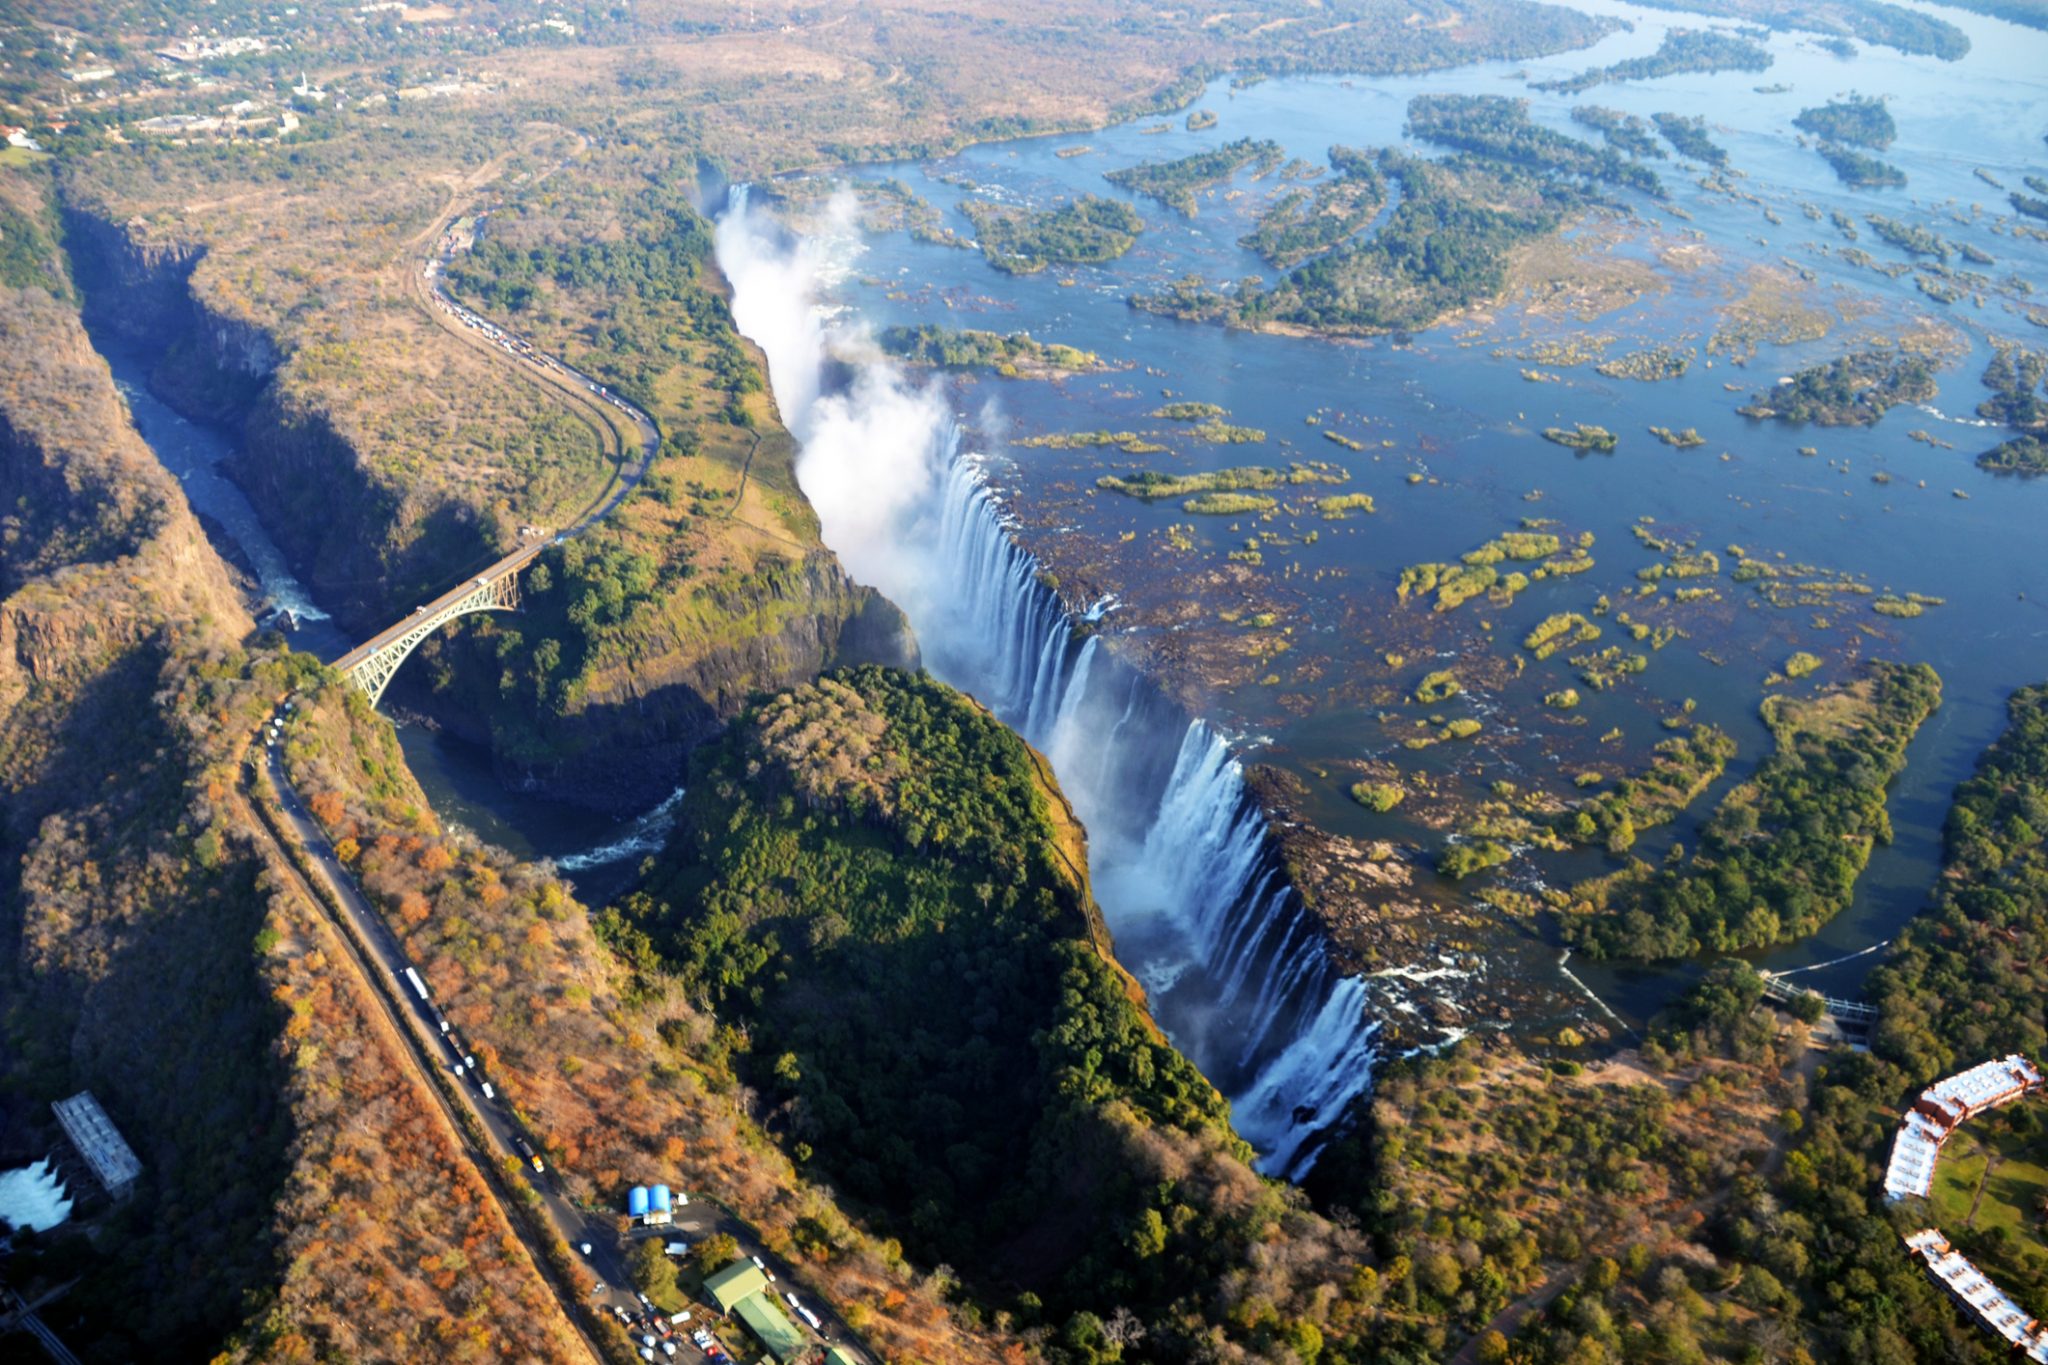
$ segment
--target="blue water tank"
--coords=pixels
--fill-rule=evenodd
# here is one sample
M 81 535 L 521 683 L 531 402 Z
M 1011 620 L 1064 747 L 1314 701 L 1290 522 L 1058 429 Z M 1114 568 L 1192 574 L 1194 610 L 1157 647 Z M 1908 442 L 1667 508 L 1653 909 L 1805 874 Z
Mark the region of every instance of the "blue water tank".
M 671 1212 L 670 1193 L 669 1187 L 664 1184 L 657 1184 L 652 1189 L 652 1203 L 655 1212 L 666 1213 Z
M 649 1190 L 643 1186 L 636 1186 L 629 1191 L 628 1212 L 631 1217 L 645 1217 L 649 1208 Z

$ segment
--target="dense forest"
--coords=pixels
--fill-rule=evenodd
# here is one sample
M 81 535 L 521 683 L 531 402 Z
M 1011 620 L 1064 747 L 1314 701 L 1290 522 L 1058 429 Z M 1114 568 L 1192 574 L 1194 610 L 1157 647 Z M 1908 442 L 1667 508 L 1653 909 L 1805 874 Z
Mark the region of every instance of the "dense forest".
M 1763 947 L 1804 938 L 1845 907 L 1875 843 L 1890 839 L 1885 805 L 1888 785 L 1903 767 L 1905 746 L 1940 702 L 1941 684 L 1931 667 L 1870 663 L 1859 680 L 1809 699 L 1767 697 L 1763 715 L 1778 745 L 1752 778 L 1726 795 L 1703 832 L 1701 846 L 1689 860 L 1654 869 L 1639 862 L 1626 871 L 1576 888 L 1562 925 L 1566 940 L 1602 957 L 1662 958 Z
M 1291 1266 L 1364 1253 L 1299 1207 L 1290 1191 L 1251 1176 L 1219 1095 L 1151 1026 L 1129 981 L 1107 957 L 1083 868 L 1081 835 L 1035 754 L 974 704 L 925 678 L 863 667 L 766 700 L 696 761 L 682 827 L 647 883 L 625 901 L 609 932 L 644 945 L 724 1021 L 743 1073 L 769 1097 L 772 1126 L 796 1157 L 869 1206 L 913 1248 L 962 1272 L 977 1293 L 1004 1292 L 1006 1321 L 1050 1329 L 1043 1346 L 1051 1361 L 1113 1361 L 1142 1336 L 1147 1360 L 1200 1359 L 1203 1339 L 1227 1337 L 1253 1349 L 1323 1338 L 1314 1322 L 1299 1319 L 1311 1284 L 1273 1265 L 1244 1283 L 1247 1254 L 1262 1237 L 1287 1238 Z

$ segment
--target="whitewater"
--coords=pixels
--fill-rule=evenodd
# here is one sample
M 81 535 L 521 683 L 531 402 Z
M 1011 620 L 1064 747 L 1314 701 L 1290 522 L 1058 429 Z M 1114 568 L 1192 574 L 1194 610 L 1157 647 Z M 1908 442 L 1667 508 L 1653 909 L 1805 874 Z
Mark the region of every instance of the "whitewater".
M 742 186 L 717 225 L 717 259 L 732 284 L 737 327 L 763 350 L 781 416 L 800 442 L 797 479 L 820 517 L 824 538 L 856 579 L 883 591 L 908 614 L 932 674 L 978 698 L 1046 757 L 1089 832 L 1097 896 L 1121 959 L 1146 986 L 1155 1018 L 1173 1041 L 1232 1102 L 1235 1129 L 1259 1151 L 1262 1171 L 1297 1178 L 1311 1166 L 1331 1125 L 1369 1085 L 1378 1056 L 1365 983 L 1336 969 L 1319 928 L 1276 863 L 1263 815 L 1246 790 L 1242 768 L 1222 735 L 1182 710 L 1103 642 L 1099 621 L 1071 613 L 1022 546 L 967 429 L 935 385 L 918 385 L 826 308 L 831 286 L 844 277 L 859 243 L 850 227 L 795 239 L 750 205 Z M 833 360 L 850 365 L 850 380 L 825 382 Z

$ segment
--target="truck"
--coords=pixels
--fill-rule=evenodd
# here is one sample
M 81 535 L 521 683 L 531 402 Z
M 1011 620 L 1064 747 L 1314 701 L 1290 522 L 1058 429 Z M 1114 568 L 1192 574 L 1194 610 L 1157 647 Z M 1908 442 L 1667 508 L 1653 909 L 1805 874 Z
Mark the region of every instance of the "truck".
M 405 970 L 404 974 L 421 1001 L 426 1002 L 430 1000 L 429 993 L 425 984 L 415 968 L 408 966 Z
M 487 1100 L 495 1100 L 495 1095 L 492 1086 L 487 1082 L 482 1082 L 480 1087 L 483 1097 Z
M 515 1145 L 520 1155 L 527 1160 L 535 1172 L 544 1172 L 545 1168 L 542 1159 L 533 1147 L 531 1143 L 523 1137 L 515 1137 Z

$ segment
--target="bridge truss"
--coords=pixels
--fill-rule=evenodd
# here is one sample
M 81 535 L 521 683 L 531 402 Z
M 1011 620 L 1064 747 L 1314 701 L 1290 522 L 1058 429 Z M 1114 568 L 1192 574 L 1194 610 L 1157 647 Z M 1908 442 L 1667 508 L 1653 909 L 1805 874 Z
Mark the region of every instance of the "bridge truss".
M 516 611 L 519 607 L 519 569 L 530 560 L 530 554 L 522 554 L 518 564 L 502 567 L 435 601 L 404 622 L 338 659 L 334 666 L 365 694 L 374 708 L 401 665 L 419 645 L 443 625 L 459 617 L 481 611 Z

